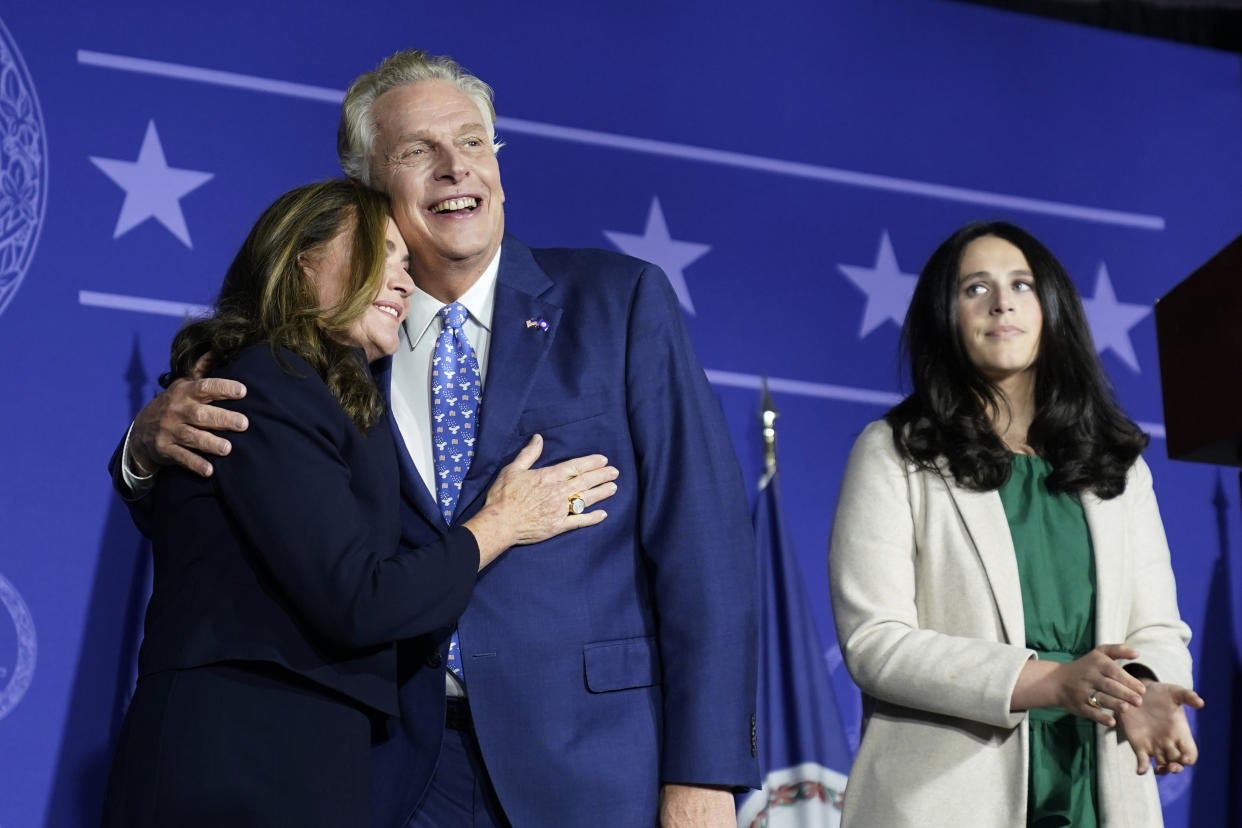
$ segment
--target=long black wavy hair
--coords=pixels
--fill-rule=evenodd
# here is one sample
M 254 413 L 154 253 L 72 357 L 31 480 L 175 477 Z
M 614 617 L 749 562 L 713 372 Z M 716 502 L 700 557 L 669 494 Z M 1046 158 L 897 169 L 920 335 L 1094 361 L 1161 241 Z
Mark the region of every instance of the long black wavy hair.
M 992 416 L 1007 412 L 1008 404 L 1001 390 L 974 368 L 959 333 L 957 302 L 959 266 L 966 247 L 981 236 L 995 236 L 1015 245 L 1023 254 L 1032 271 L 1043 320 L 1035 371 L 1035 411 L 1026 442 L 1054 468 L 1046 483 L 1051 491 L 1093 492 L 1105 500 L 1123 493 L 1126 473 L 1147 444 L 1149 438 L 1121 410 L 1097 356 L 1080 299 L 1064 267 L 1044 245 L 1020 227 L 1004 222 L 975 222 L 959 229 L 936 249 L 920 273 L 902 330 L 902 355 L 911 372 L 913 392 L 886 414 L 900 454 L 922 467 L 936 470 L 938 458 L 945 458 L 957 484 L 979 491 L 995 490 L 1009 478 L 1012 456 L 992 427 Z

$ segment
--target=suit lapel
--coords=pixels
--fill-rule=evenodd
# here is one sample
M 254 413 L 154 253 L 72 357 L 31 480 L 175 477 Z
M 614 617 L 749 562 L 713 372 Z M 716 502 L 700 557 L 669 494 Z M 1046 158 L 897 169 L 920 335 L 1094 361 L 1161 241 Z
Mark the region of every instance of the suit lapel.
M 473 458 L 456 509 L 456 516 L 463 515 L 486 489 L 503 463 L 516 448 L 518 424 L 541 364 L 553 346 L 559 326 L 561 308 L 537 298 L 554 284 L 537 264 L 528 247 L 507 234 L 503 242 L 495 299 L 487 374 L 479 415 L 479 434 Z M 547 323 L 546 328 L 537 324 L 541 320 Z
M 977 492 L 957 486 L 946 470 L 942 470 L 942 477 L 978 555 L 988 578 L 1006 639 L 1011 644 L 1025 646 L 1025 635 L 1021 588 L 1012 537 L 998 491 Z
M 437 504 L 417 470 L 410 455 L 391 409 L 391 389 L 393 357 L 389 356 L 377 361 L 372 368 L 373 377 L 385 398 L 387 419 L 393 435 L 397 453 L 400 476 L 400 490 L 403 498 L 432 525 L 443 531 L 447 528 Z
M 1125 633 L 1125 620 L 1114 620 L 1110 615 L 1123 605 L 1114 596 L 1111 589 L 1119 582 L 1118 574 L 1124 572 L 1126 567 L 1124 544 L 1125 528 L 1121 523 L 1121 510 L 1115 507 L 1118 501 L 1103 501 L 1090 492 L 1085 492 L 1080 496 L 1091 540 L 1096 577 L 1095 600 L 1095 639 L 1097 644 L 1121 640 Z

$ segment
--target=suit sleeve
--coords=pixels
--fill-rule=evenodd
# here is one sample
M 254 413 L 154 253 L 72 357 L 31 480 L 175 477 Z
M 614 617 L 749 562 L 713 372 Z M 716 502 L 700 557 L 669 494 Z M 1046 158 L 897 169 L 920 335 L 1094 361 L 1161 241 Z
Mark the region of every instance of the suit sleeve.
M 662 782 L 756 787 L 759 779 L 753 735 L 757 670 L 757 598 L 755 548 L 744 487 L 720 407 L 694 354 L 675 296 L 661 270 L 649 264 L 638 280 L 630 310 L 627 334 L 627 409 L 638 462 L 639 534 L 650 571 L 658 616 L 664 713 L 661 777 Z
M 1129 472 L 1125 493 L 1120 496 L 1126 499 L 1128 546 L 1133 554 L 1130 614 L 1125 642 L 1141 655 L 1135 662 L 1147 668 L 1161 681 L 1192 687 L 1191 657 L 1187 646 L 1191 634 L 1189 628 L 1181 619 L 1177 603 L 1176 590 L 1167 541 L 1154 492 L 1151 472 L 1144 460 L 1140 457 Z
M 363 647 L 415 636 L 452 624 L 466 605 L 478 570 L 478 546 L 469 530 L 458 527 L 436 541 L 416 549 L 398 548 L 398 536 L 376 531 L 350 483 L 354 471 L 342 453 L 346 429 L 355 428 L 308 364 L 289 353 L 286 358 L 300 376 L 292 376 L 277 365 L 266 346 L 246 353 L 235 377 L 247 384 L 247 397 L 228 405 L 248 415 L 250 428 L 234 437 L 232 452 L 216 462 L 215 486 L 229 519 L 305 621 L 327 639 L 348 647 Z
M 843 656 L 855 682 L 869 696 L 903 706 L 1007 728 L 1017 727 L 1025 714 L 1010 712 L 1013 688 L 1032 651 L 996 641 L 950 635 L 921 627 L 916 600 L 920 591 L 915 564 L 917 544 L 907 464 L 898 456 L 888 424 L 879 421 L 868 427 L 855 444 L 845 472 L 832 528 L 829 553 L 829 578 L 833 612 Z M 961 600 L 981 600 L 978 596 L 962 595 Z

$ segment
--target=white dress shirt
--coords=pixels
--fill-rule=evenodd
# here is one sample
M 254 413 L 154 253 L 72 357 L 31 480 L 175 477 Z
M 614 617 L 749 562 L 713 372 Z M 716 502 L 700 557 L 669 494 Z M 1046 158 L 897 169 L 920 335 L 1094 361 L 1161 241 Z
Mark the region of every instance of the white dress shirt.
M 418 472 L 434 501 L 436 492 L 431 423 L 431 368 L 436 342 L 443 328 L 439 313 L 444 303 L 416 287 L 410 297 L 410 310 L 401 330 L 398 351 L 394 354 L 391 377 L 391 407 L 403 440 Z M 500 254 L 499 250 L 478 280 L 457 300 L 469 310 L 463 329 L 479 363 L 481 385 L 486 382 L 490 338 Z
M 431 368 L 436 342 L 444 326 L 439 314 L 444 303 L 415 286 L 410 298 L 410 309 L 401 331 L 398 348 L 393 358 L 390 395 L 392 411 L 402 438 L 416 469 L 433 500 L 436 493 L 431 420 Z M 485 384 L 500 253 L 499 248 L 493 259 L 479 278 L 457 301 L 466 307 L 469 314 L 462 328 L 479 362 L 481 385 Z M 453 673 L 446 669 L 446 690 L 450 696 L 465 696 L 465 688 Z

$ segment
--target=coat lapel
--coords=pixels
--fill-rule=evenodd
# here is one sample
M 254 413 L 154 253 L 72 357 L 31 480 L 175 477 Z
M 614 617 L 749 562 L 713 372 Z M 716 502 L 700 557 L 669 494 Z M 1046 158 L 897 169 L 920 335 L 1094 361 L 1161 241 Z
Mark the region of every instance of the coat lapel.
M 403 498 L 432 525 L 443 531 L 447 528 L 436 502 L 423 481 L 414 464 L 391 410 L 391 387 L 393 358 L 389 356 L 375 362 L 372 369 L 373 377 L 385 398 L 386 416 L 393 435 L 398 457 L 398 465 L 400 473 L 400 490 Z
M 541 364 L 554 345 L 562 309 L 538 297 L 554 285 L 535 261 L 529 248 L 507 234 L 503 241 L 495 300 L 487 374 L 479 415 L 479 434 L 474 455 L 456 509 L 456 517 L 462 516 L 485 491 L 499 469 L 517 448 L 518 424 Z
M 998 491 L 978 492 L 957 486 L 946 470 L 942 470 L 942 477 L 964 525 L 978 554 L 990 583 L 997 610 L 1007 642 L 1019 646 L 1025 646 L 1025 635 L 1023 605 L 1015 551 L 1010 530 Z
M 1125 619 L 1115 619 L 1111 616 L 1123 606 L 1119 597 L 1114 597 L 1112 590 L 1119 581 L 1118 574 L 1125 571 L 1126 564 L 1124 544 L 1125 532 L 1119 507 L 1119 499 L 1104 502 L 1090 492 L 1084 492 L 1080 497 L 1090 536 L 1096 576 L 1095 595 L 1095 639 L 1097 644 L 1118 641 L 1125 637 L 1126 626 Z

